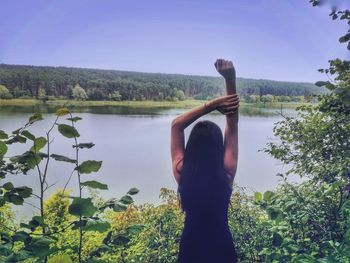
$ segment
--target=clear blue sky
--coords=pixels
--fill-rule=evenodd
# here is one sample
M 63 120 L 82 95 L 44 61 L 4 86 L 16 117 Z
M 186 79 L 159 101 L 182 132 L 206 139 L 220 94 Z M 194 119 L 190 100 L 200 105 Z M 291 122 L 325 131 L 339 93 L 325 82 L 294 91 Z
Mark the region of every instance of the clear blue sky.
M 329 58 L 349 58 L 349 53 L 344 45 L 338 43 L 338 38 L 347 31 L 346 23 L 332 21 L 328 15 L 330 7 L 313 8 L 308 0 L 73 0 L 1 0 L 0 5 L 1 14 L 0 31 L 0 63 L 82 67 L 150 72 L 175 73 L 217 76 L 213 64 L 216 58 L 228 58 L 235 62 L 238 77 L 296 81 L 315 81 L 324 78 L 316 69 L 327 67 Z

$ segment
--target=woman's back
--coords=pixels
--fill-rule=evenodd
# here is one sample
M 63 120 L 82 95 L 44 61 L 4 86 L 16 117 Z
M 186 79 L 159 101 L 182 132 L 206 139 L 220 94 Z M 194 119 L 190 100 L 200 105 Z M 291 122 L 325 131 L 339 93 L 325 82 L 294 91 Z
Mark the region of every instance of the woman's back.
M 237 258 L 233 243 L 232 237 L 228 225 L 228 208 L 232 189 L 227 185 L 222 191 L 221 193 L 208 193 L 204 196 L 197 198 L 191 198 L 184 193 L 182 193 L 182 201 L 185 205 L 185 224 L 180 243 L 179 262 L 194 263 L 199 262 L 203 263 L 208 262 L 212 262 L 228 263 L 237 262 Z

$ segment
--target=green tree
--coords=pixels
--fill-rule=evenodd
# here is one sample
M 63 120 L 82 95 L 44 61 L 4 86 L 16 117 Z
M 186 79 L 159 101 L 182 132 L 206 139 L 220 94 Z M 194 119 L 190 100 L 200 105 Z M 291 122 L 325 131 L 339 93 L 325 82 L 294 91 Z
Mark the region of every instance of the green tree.
M 262 103 L 263 101 L 264 105 L 266 103 L 270 103 L 274 101 L 274 96 L 270 94 L 265 94 L 267 95 L 262 95 L 260 99 Z
M 295 96 L 291 98 L 291 101 L 296 102 L 303 102 L 304 100 L 304 96 Z
M 9 91 L 4 85 L 0 85 L 0 99 L 11 99 L 13 97 L 11 93 Z
M 107 97 L 103 90 L 102 90 L 98 88 L 93 88 L 88 90 L 87 95 L 90 101 L 91 100 L 105 100 Z
M 314 262 L 316 258 L 321 259 L 325 262 L 349 262 L 350 254 L 350 234 L 349 230 L 350 202 L 350 140 L 350 61 L 337 59 L 330 61 L 330 68 L 319 70 L 329 75 L 332 80 L 315 83 L 328 89 L 328 93 L 317 96 L 318 104 L 314 105 L 304 105 L 298 108 L 298 115 L 294 117 L 284 117 L 273 130 L 279 141 L 270 142 L 265 150 L 272 156 L 291 167 L 283 177 L 287 178 L 289 174 L 296 174 L 305 179 L 304 183 L 296 186 L 285 184 L 283 190 L 265 202 L 260 197 L 256 199 L 266 210 L 273 222 L 272 246 L 262 252 L 269 260 L 273 260 L 289 262 L 290 260 Z M 341 10 L 331 12 L 332 19 L 346 20 L 350 26 L 350 10 Z M 347 34 L 340 38 L 340 42 L 347 42 L 350 46 L 350 29 Z M 317 6 L 320 1 L 309 1 Z
M 175 96 L 178 100 L 182 101 L 185 100 L 186 97 L 185 96 L 184 92 L 181 90 L 176 90 Z
M 260 96 L 258 95 L 250 95 L 246 97 L 247 102 L 250 103 L 256 103 L 260 102 Z
M 41 100 L 45 103 L 48 99 L 48 96 L 46 96 L 46 91 L 43 85 L 41 84 L 38 90 L 37 99 Z
M 282 102 L 290 102 L 291 101 L 291 97 L 289 96 L 280 96 L 281 99 L 279 100 Z
M 78 84 L 76 84 L 76 85 L 72 90 L 72 97 L 77 100 L 86 100 L 88 97 L 84 89 Z
M 110 96 L 108 96 L 110 100 L 115 101 L 121 101 L 122 97 L 119 92 L 120 91 L 114 91 L 110 94 L 108 95 Z

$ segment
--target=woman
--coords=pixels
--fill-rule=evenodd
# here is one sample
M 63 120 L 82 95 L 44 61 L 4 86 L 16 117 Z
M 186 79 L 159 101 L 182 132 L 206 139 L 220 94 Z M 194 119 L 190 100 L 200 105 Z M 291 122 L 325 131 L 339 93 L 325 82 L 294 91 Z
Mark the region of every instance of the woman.
M 180 115 L 173 120 L 171 130 L 171 150 L 173 173 L 178 185 L 178 190 L 182 208 L 185 213 L 185 226 L 181 237 L 179 255 L 178 259 L 179 263 L 228 263 L 237 262 L 237 258 L 232 237 L 228 225 L 227 211 L 232 191 L 232 186 L 237 167 L 238 145 L 238 113 L 239 99 L 236 94 L 235 71 L 232 62 L 221 59 L 218 59 L 215 64 L 217 71 L 225 78 L 227 95 L 210 101 L 187 112 Z M 193 127 L 185 148 L 184 129 L 200 117 L 214 110 L 217 110 L 226 115 L 226 125 L 224 139 L 220 128 L 214 123 L 210 121 L 200 121 Z

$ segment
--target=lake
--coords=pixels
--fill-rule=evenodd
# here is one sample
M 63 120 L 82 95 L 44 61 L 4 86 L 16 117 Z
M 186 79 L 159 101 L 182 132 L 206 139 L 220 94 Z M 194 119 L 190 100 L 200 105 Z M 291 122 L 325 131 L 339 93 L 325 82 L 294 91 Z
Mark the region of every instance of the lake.
M 109 185 L 109 191 L 100 191 L 103 198 L 120 197 L 131 187 L 136 187 L 141 191 L 135 196 L 136 204 L 147 202 L 156 204 L 160 203 L 159 194 L 160 187 L 164 187 L 176 190 L 177 185 L 172 175 L 170 153 L 170 124 L 174 117 L 184 111 L 180 109 L 139 109 L 124 107 L 92 107 L 88 108 L 73 109 L 81 113 L 73 113 L 84 119 L 76 124 L 80 135 L 79 142 L 95 142 L 95 148 L 80 150 L 80 160 L 94 159 L 103 161 L 102 167 L 98 173 L 82 175 L 82 180 L 98 180 Z M 275 140 L 272 130 L 275 123 L 282 119 L 277 110 L 246 108 L 241 108 L 239 123 L 239 162 L 235 181 L 239 186 L 247 187 L 249 191 L 263 191 L 275 188 L 280 179 L 276 174 L 284 172 L 287 168 L 262 151 L 268 141 Z M 31 114 L 37 108 L 27 107 L 0 107 L 0 129 L 10 132 L 24 125 Z M 49 192 L 64 186 L 73 168 L 73 164 L 51 161 L 48 176 L 49 184 L 54 184 Z M 74 158 L 73 140 L 64 137 L 55 129 L 52 135 L 51 153 L 60 154 Z M 50 109 L 40 109 L 45 112 L 43 121 L 36 122 L 29 130 L 37 136 L 45 136 L 45 132 L 52 124 L 55 116 Z M 15 186 L 28 185 L 32 187 L 34 191 L 38 190 L 38 176 L 32 173 L 27 175 L 8 175 L 9 179 L 14 182 Z M 216 122 L 223 130 L 225 125 L 225 117 L 220 114 L 211 114 L 201 118 Z M 11 146 L 8 155 L 19 153 L 31 147 L 30 143 Z M 76 189 L 77 183 L 75 175 L 67 188 Z M 31 208 L 27 206 L 23 211 L 30 214 Z M 187 140 L 192 125 L 185 132 Z M 293 110 L 286 110 L 284 114 L 293 114 Z M 60 123 L 68 123 L 63 118 Z

